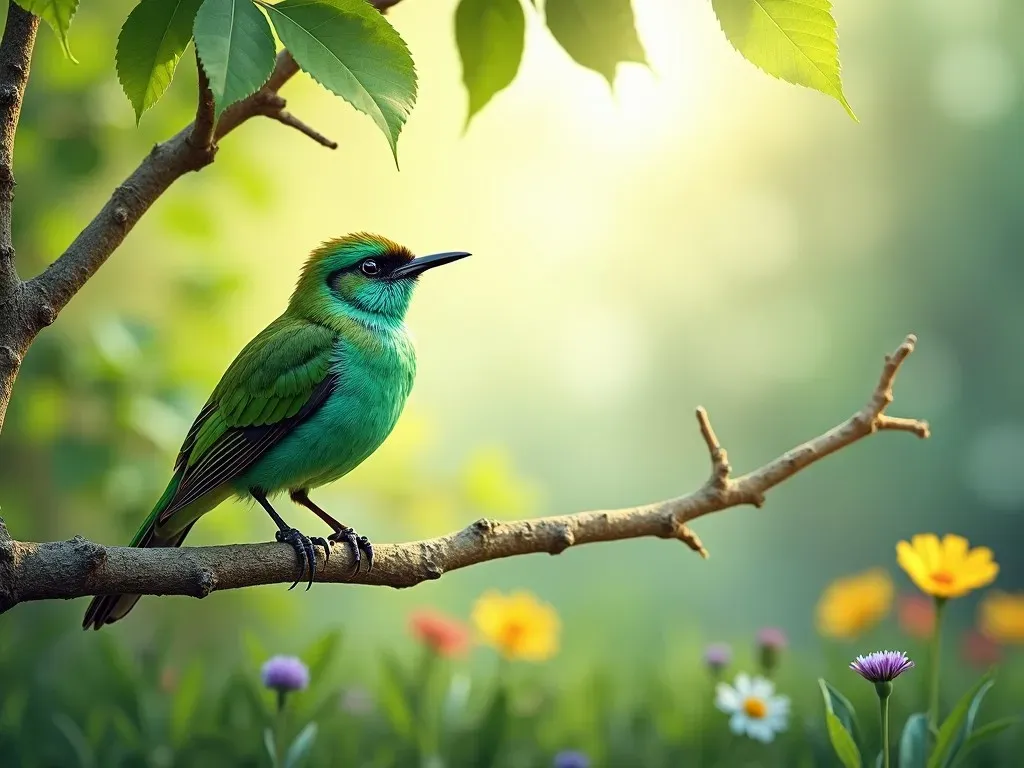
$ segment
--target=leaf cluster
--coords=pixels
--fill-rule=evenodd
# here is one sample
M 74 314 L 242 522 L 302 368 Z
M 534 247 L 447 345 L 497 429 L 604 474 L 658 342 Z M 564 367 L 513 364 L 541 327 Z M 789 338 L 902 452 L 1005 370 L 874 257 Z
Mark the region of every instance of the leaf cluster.
M 994 684 L 995 670 L 989 670 L 961 698 L 935 733 L 930 731 L 927 715 L 919 712 L 910 715 L 907 719 L 898 742 L 898 759 L 893 762 L 899 768 L 952 768 L 969 765 L 967 758 L 979 747 L 1021 721 L 1021 716 L 1003 717 L 980 727 L 976 721 L 983 699 Z M 844 768 L 860 768 L 865 765 L 882 765 L 882 754 L 871 761 L 862 737 L 853 706 L 843 695 L 823 679 L 818 679 L 824 700 L 826 722 L 829 739 Z
M 399 33 L 367 0 L 141 0 L 127 17 L 116 44 L 117 76 L 138 120 L 163 97 L 189 44 L 194 42 L 197 58 L 213 95 L 216 118 L 234 104 L 260 90 L 274 69 L 278 41 L 288 50 L 301 69 L 328 90 L 371 118 L 384 134 L 397 161 L 397 140 L 417 101 L 417 77 L 411 53 Z M 517 76 L 523 59 L 529 14 L 537 18 L 571 59 L 613 84 L 619 65 L 625 63 L 648 64 L 630 0 L 531 0 L 524 8 L 524 0 L 460 0 L 455 12 L 454 27 L 468 99 L 467 123 Z M 743 56 L 770 75 L 818 90 L 835 98 L 854 117 L 841 83 L 836 24 L 829 0 L 712 0 L 712 6 L 727 39 Z M 15 0 L 45 20 L 58 33 L 64 52 L 73 60 L 67 34 L 79 0 Z

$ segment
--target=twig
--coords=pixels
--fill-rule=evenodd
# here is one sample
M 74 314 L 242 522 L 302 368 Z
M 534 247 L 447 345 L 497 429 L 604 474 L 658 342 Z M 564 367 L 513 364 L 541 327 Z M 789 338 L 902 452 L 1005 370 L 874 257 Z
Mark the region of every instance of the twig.
M 214 161 L 216 141 L 250 118 L 258 116 L 272 116 L 283 110 L 286 102 L 276 91 L 299 70 L 289 54 L 282 52 L 272 77 L 263 88 L 225 111 L 213 128 L 212 98 L 204 75 L 200 81 L 200 97 L 196 121 L 162 144 L 156 145 L 147 157 L 114 193 L 111 198 L 62 255 L 41 274 L 27 283 L 52 309 L 55 316 L 99 268 L 120 244 L 145 212 L 175 181 L 186 173 L 199 170 Z
M 333 150 L 338 148 L 337 142 L 333 141 L 299 119 L 286 110 L 282 109 L 269 116 L 285 125 L 296 129 L 316 142 L 329 149 Z
M 843 423 L 747 474 L 732 479 L 725 454 L 703 409 L 697 411 L 698 423 L 712 459 L 712 473 L 705 485 L 689 495 L 632 508 L 587 512 L 515 522 L 480 520 L 457 533 L 418 542 L 377 546 L 374 570 L 351 578 L 352 557 L 339 547 L 317 575 L 317 581 L 408 587 L 484 561 L 533 553 L 558 554 L 571 547 L 589 543 L 651 536 L 679 540 L 706 557 L 706 551 L 687 523 L 701 516 L 730 507 L 763 504 L 766 492 L 807 466 L 844 447 L 878 431 L 909 431 L 924 439 L 930 433 L 926 422 L 890 417 L 884 413 L 892 398 L 892 384 L 901 363 L 913 350 L 916 339 L 911 335 L 886 361 L 883 374 L 867 405 Z M 12 541 L 0 524 L 0 613 L 26 601 L 104 594 L 187 595 L 203 597 L 214 591 L 293 581 L 298 565 L 290 545 L 275 543 L 172 549 L 142 549 L 102 546 L 77 537 L 68 541 L 38 544 Z
M 199 151 L 214 151 L 214 132 L 216 115 L 215 108 L 215 98 L 210 86 L 209 80 L 197 51 L 195 58 L 196 62 L 198 85 L 198 97 L 197 112 L 189 142 L 192 148 Z

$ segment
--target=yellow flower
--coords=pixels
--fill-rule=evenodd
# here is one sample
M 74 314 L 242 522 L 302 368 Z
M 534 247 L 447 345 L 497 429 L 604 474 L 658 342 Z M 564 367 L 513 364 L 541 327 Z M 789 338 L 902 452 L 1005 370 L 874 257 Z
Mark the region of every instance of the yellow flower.
M 818 629 L 822 635 L 839 638 L 855 638 L 874 626 L 887 615 L 891 607 L 894 589 L 891 578 L 884 569 L 876 568 L 855 575 L 836 580 L 825 590 L 817 606 Z
M 1024 644 L 1024 594 L 1011 594 L 996 591 L 985 596 L 980 608 L 980 623 L 982 632 L 994 641 L 1007 644 Z
M 964 596 L 974 589 L 986 586 L 994 580 L 998 572 L 998 565 L 993 561 L 991 550 L 985 547 L 970 549 L 966 538 L 948 533 L 941 542 L 935 534 L 918 534 L 913 537 L 911 543 L 900 541 L 897 545 L 898 563 L 922 591 L 937 598 L 952 598 Z
M 541 602 L 528 592 L 517 592 L 507 595 L 491 591 L 481 596 L 475 604 L 472 615 L 473 621 L 486 641 L 497 648 L 506 658 L 540 661 L 550 658 L 556 653 L 558 646 L 559 620 L 556 612 L 550 605 Z

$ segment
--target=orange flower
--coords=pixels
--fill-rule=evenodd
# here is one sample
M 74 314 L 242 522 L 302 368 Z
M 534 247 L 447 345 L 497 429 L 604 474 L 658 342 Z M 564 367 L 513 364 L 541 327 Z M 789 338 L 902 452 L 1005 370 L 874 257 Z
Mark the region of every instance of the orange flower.
M 995 591 L 985 596 L 980 607 L 980 623 L 982 632 L 994 641 L 1005 644 L 1024 644 L 1024 593 L 1016 594 Z
M 506 595 L 491 591 L 485 594 L 478 599 L 473 611 L 473 620 L 483 637 L 507 658 L 540 661 L 550 658 L 556 653 L 558 646 L 559 622 L 558 615 L 550 605 L 539 601 L 531 593 L 519 592 Z
M 451 657 L 463 655 L 469 646 L 470 636 L 468 627 L 458 620 L 435 611 L 423 609 L 412 613 L 410 617 L 410 628 L 414 636 L 425 645 L 441 656 Z
M 929 598 L 916 594 L 909 594 L 900 596 L 898 603 L 898 619 L 901 628 L 906 635 L 918 639 L 927 639 L 931 637 L 935 626 L 935 611 L 934 602 Z
M 836 580 L 825 590 L 817 606 L 817 621 L 819 632 L 826 636 L 840 638 L 856 638 L 874 626 L 886 616 L 891 607 L 893 596 L 893 586 L 891 578 L 884 569 L 876 568 L 848 577 Z
M 969 663 L 977 667 L 986 668 L 1001 661 L 1002 653 L 1000 646 L 991 638 L 976 630 L 970 630 L 964 634 L 961 649 L 962 656 Z
M 923 592 L 934 597 L 943 599 L 961 597 L 978 588 L 986 586 L 994 580 L 998 572 L 998 565 L 994 562 L 991 550 L 985 547 L 970 549 L 966 538 L 948 533 L 941 541 L 935 534 L 918 534 L 913 537 L 911 544 L 901 540 L 896 546 L 899 565 Z

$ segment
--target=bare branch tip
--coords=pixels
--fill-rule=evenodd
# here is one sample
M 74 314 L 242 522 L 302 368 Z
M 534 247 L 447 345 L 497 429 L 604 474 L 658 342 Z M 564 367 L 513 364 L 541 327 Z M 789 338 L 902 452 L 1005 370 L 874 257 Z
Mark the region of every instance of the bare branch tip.
M 707 559 L 708 553 L 697 534 L 685 524 L 681 523 L 676 526 L 674 533 L 674 537 L 688 546 L 691 550 L 700 554 L 702 558 Z
M 721 451 L 721 446 L 711 424 L 707 410 L 700 406 L 696 410 L 696 415 L 702 436 L 710 452 L 714 455 Z
M 269 115 L 284 125 L 291 127 L 297 130 L 322 146 L 332 150 L 337 149 L 339 145 L 334 141 L 330 139 L 289 112 L 281 109 Z

